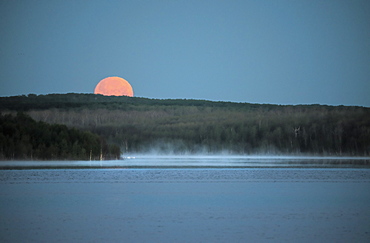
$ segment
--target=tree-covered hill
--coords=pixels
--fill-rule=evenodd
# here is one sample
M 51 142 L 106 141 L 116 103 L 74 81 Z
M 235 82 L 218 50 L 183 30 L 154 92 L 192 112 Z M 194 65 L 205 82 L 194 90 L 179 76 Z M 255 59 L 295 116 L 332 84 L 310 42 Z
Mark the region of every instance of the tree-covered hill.
M 32 95 L 0 98 L 0 110 L 4 113 L 14 113 L 22 110 L 36 120 L 56 124 L 63 124 L 72 127 L 93 132 L 120 146 L 124 152 L 144 152 L 152 149 L 158 151 L 184 153 L 229 151 L 234 153 L 249 154 L 260 153 L 293 154 L 340 155 L 370 156 L 370 109 L 365 107 L 342 106 L 306 105 L 278 105 L 223 102 L 216 102 L 201 100 L 164 100 L 133 97 L 112 97 L 90 94 L 51 94 L 49 95 Z
M 120 148 L 114 145 L 108 145 L 105 140 L 97 135 L 87 131 L 79 131 L 74 128 L 68 128 L 64 125 L 52 125 L 41 122 L 37 122 L 27 115 L 19 113 L 15 116 L 9 115 L 0 115 L 0 159 L 12 160 L 17 159 L 52 160 L 64 160 L 68 159 L 77 160 L 97 160 L 103 158 L 120 158 Z
M 118 96 L 107 96 L 92 94 L 81 94 L 69 93 L 67 94 L 59 94 L 37 95 L 33 94 L 7 97 L 0 97 L 0 111 L 9 110 L 23 111 L 36 110 L 41 110 L 54 108 L 61 109 L 71 109 L 75 108 L 82 109 L 82 108 L 89 109 L 106 109 L 113 110 L 117 109 L 122 110 L 132 110 L 155 109 L 159 106 L 185 106 L 208 107 L 228 108 L 237 109 L 246 109 L 250 110 L 257 109 L 270 109 L 276 107 L 276 105 L 264 105 L 245 103 L 223 102 L 216 102 L 204 100 L 164 99 L 153 99 L 136 97 Z

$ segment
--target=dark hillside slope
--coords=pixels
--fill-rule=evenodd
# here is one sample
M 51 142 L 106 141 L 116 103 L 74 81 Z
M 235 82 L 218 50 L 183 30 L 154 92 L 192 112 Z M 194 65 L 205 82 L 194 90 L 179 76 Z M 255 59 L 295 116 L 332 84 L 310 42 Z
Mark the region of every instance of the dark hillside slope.
M 15 116 L 9 115 L 0 115 L 0 159 L 5 160 L 34 159 L 32 160 L 97 160 L 103 158 L 120 158 L 120 151 L 119 147 L 112 145 L 108 145 L 105 140 L 97 135 L 87 131 L 80 131 L 74 128 L 69 128 L 64 125 L 60 125 L 56 124 L 52 125 L 35 121 L 27 115 L 19 113 Z
M 83 108 L 90 109 L 95 109 L 99 108 L 110 109 L 130 110 L 135 109 L 150 109 L 155 108 L 158 106 L 185 106 L 208 107 L 212 107 L 240 109 L 261 109 L 261 105 L 245 103 L 221 102 L 216 102 L 204 100 L 165 99 L 164 100 L 135 97 L 118 96 L 107 96 L 91 94 L 81 94 L 69 93 L 67 94 L 59 94 L 37 95 L 32 94 L 19 96 L 5 97 L 0 97 L 0 110 L 15 110 L 20 111 L 37 110 L 41 110 L 54 108 L 61 109 Z M 276 107 L 276 105 L 263 105 L 264 110 L 265 109 Z
M 24 111 L 36 120 L 51 123 L 61 124 L 97 133 L 120 146 L 124 152 L 144 152 L 152 149 L 157 151 L 183 153 L 230 151 L 234 153 L 248 154 L 257 153 L 334 155 L 370 156 L 370 109 L 364 107 L 309 105 L 277 105 L 222 102 L 216 102 L 200 100 L 163 100 L 132 97 L 112 97 L 90 94 L 52 94 L 50 95 L 35 95 L 0 98 L 0 109 L 3 113 L 10 112 Z

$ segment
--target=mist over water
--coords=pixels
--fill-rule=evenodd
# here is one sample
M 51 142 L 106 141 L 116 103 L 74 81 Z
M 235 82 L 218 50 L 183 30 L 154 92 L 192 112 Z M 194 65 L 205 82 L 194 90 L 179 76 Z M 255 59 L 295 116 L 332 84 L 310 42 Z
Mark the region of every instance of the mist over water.
M 191 155 L 167 154 L 146 153 L 142 154 L 124 154 L 120 160 L 74 161 L 0 161 L 0 169 L 8 169 L 67 168 L 370 168 L 370 157 L 326 157 L 304 156 L 282 156 L 260 155 L 244 155 L 218 154 L 189 154 Z
M 230 144 L 232 143 L 220 144 L 216 143 L 212 144 L 199 144 L 181 139 L 175 139 L 171 140 L 163 139 L 158 139 L 158 140 L 147 142 L 134 149 L 130 150 L 127 148 L 123 150 L 124 154 L 130 154 L 159 155 L 167 155 L 202 156 L 211 156 L 215 155 L 230 156 L 254 156 L 263 157 L 267 156 L 274 157 L 336 157 L 340 158 L 365 157 L 369 155 L 366 153 L 362 154 L 354 153 L 330 152 L 325 151 L 325 149 L 318 149 L 319 152 L 302 152 L 298 149 L 293 151 L 281 150 L 271 144 L 260 146 L 257 148 L 248 148 L 240 144 Z
M 170 154 L 172 155 L 154 154 L 134 154 L 126 156 L 124 164 L 128 166 L 143 166 L 154 167 L 158 166 L 169 167 L 210 167 L 249 168 L 269 167 L 274 168 L 284 167 L 311 168 L 319 167 L 338 168 L 342 167 L 365 168 L 370 168 L 370 157 L 326 157 L 304 156 L 282 156 L 260 155 L 248 155 L 216 154 L 202 154 L 182 155 Z
M 125 166 L 150 167 L 228 167 L 232 168 L 271 167 L 296 167 L 309 168 L 313 167 L 336 168 L 341 167 L 370 168 L 370 157 L 333 156 L 300 155 L 283 154 L 272 148 L 267 151 L 261 151 L 260 153 L 248 154 L 237 153 L 229 149 L 214 147 L 193 145 L 190 149 L 188 144 L 181 140 L 169 142 L 167 141 L 157 141 L 146 145 L 140 148 L 140 152 L 136 153 L 126 153 L 122 154 Z

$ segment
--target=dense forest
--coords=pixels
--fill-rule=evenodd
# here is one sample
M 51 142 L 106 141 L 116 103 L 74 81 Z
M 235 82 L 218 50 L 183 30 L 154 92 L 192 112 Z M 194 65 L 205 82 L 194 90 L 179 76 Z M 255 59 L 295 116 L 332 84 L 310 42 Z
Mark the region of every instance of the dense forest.
M 108 145 L 104 139 L 97 135 L 86 131 L 79 131 L 74 128 L 68 128 L 64 125 L 52 124 L 54 125 L 47 124 L 41 121 L 37 122 L 27 115 L 19 113 L 15 116 L 9 115 L 0 115 L 0 159 L 17 159 L 52 160 L 62 159 L 83 160 L 96 160 L 106 158 L 119 158 L 121 153 L 119 147 L 115 145 Z
M 370 156 L 370 108 L 362 107 L 346 106 L 304 105 L 279 105 L 224 102 L 216 102 L 201 100 L 164 100 L 133 97 L 112 97 L 90 94 L 66 94 L 32 95 L 26 96 L 0 97 L 0 111 L 4 114 L 15 114 L 21 111 L 38 121 L 54 124 L 63 124 L 69 127 L 98 134 L 109 142 L 118 145 L 124 153 L 146 152 L 169 153 L 208 153 L 227 152 L 241 154 L 289 154 L 304 155 L 308 154 L 340 156 L 344 155 L 357 156 Z

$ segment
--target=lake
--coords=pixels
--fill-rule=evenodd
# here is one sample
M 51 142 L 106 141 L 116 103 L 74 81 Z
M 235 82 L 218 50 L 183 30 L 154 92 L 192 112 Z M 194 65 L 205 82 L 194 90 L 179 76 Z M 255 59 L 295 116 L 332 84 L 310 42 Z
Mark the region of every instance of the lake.
M 118 161 L 0 161 L 0 242 L 210 242 L 272 242 L 276 241 L 293 242 L 370 242 L 370 180 L 369 159 L 365 158 L 282 157 L 204 156 L 142 156 L 138 155 Z

